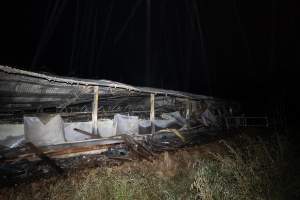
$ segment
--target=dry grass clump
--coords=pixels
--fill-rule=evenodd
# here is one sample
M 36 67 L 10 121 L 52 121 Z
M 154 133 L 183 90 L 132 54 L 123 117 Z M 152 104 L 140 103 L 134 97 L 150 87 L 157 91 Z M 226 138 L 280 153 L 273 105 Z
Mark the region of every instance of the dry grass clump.
M 277 135 L 276 137 L 268 140 L 263 140 L 259 137 L 253 139 L 244 135 L 239 141 L 239 143 L 231 144 L 225 141 L 221 141 L 226 148 L 226 153 L 223 154 L 211 152 L 212 159 L 203 159 L 198 161 L 197 166 L 197 173 L 194 181 L 191 186 L 191 190 L 196 191 L 197 197 L 204 200 L 217 199 L 284 199 L 288 196 L 292 197 L 293 194 L 289 193 L 287 188 L 291 185 L 292 173 L 287 171 L 289 170 L 287 156 L 287 145 L 285 140 Z

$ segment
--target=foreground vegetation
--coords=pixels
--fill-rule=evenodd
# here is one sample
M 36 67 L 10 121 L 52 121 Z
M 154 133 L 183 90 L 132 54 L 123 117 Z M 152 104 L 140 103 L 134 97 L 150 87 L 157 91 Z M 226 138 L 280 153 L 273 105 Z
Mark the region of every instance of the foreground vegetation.
M 25 184 L 11 188 L 5 188 L 0 190 L 0 199 L 122 199 L 201 199 L 205 200 L 214 199 L 295 199 L 299 198 L 299 183 L 297 175 L 296 164 L 294 155 L 291 150 L 291 147 L 285 139 L 276 134 L 266 138 L 254 137 L 243 135 L 228 141 L 223 140 L 210 144 L 178 151 L 174 153 L 163 152 L 154 162 L 144 161 L 139 161 L 129 162 L 117 167 L 108 168 L 98 168 L 81 171 L 73 172 L 62 178 L 54 178 L 39 181 L 29 184 Z

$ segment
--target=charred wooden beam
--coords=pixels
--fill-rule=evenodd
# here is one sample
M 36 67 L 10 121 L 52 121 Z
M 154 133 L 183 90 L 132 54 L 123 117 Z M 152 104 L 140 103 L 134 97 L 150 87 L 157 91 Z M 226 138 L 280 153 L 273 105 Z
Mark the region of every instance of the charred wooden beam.
M 96 144 L 89 146 L 81 146 L 83 145 L 78 146 L 62 147 L 58 149 L 51 149 L 53 148 L 48 149 L 44 147 L 45 148 L 40 148 L 38 149 L 44 153 L 47 157 L 52 158 L 60 158 L 71 157 L 79 155 L 90 154 L 97 154 L 101 153 L 105 151 L 110 147 L 112 147 L 115 145 L 122 145 L 124 144 L 123 140 L 119 140 L 119 141 L 112 144 Z M 5 157 L 6 158 L 2 161 L 4 162 L 13 164 L 19 160 L 26 159 L 30 161 L 34 161 L 39 159 L 35 157 L 36 152 L 32 153 L 33 149 L 29 148 L 25 151 L 14 151 L 4 155 Z
M 139 146 L 141 145 L 135 141 L 131 136 L 125 134 L 121 136 L 123 137 L 122 138 L 127 146 L 128 146 L 128 148 L 132 150 L 132 152 L 138 156 L 138 157 L 143 158 L 149 161 L 153 161 L 149 158 L 153 155 L 146 151 L 145 151 L 143 147 Z
M 30 142 L 28 143 L 27 144 L 34 153 L 39 157 L 53 168 L 58 174 L 62 174 L 64 172 L 62 168 L 61 168 L 56 164 L 54 160 L 50 159 L 46 154 L 33 144 Z
M 93 139 L 99 139 L 100 137 L 99 136 L 88 132 L 77 128 L 72 129 L 74 130 L 85 135 L 89 136 Z
M 191 103 L 189 99 L 187 99 L 186 102 L 186 116 L 185 116 L 187 124 L 187 128 L 189 129 L 190 128 L 190 124 L 191 112 Z

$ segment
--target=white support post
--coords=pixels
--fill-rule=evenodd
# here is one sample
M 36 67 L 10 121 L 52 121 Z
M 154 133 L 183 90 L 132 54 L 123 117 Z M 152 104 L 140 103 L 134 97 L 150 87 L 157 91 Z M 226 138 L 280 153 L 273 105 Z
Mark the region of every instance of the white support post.
M 151 129 L 151 134 L 154 134 L 155 132 L 155 127 L 154 123 L 155 117 L 155 105 L 154 107 L 155 100 L 155 96 L 156 95 L 152 94 L 150 96 L 150 113 Z
M 98 102 L 99 90 L 99 86 L 94 86 L 94 95 L 92 107 L 92 132 L 94 135 L 98 135 L 98 122 L 97 124 L 98 115 L 97 117 L 98 111 Z

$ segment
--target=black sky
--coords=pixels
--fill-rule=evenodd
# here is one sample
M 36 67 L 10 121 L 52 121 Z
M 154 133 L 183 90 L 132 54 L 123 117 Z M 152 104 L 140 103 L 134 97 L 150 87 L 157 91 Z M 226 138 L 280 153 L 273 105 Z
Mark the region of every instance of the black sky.
M 281 105 L 295 116 L 298 102 L 297 98 L 298 78 L 297 69 L 300 65 L 299 52 L 299 34 L 297 21 L 300 14 L 297 0 L 292 1 L 276 0 L 246 0 L 242 1 L 236 0 L 223 1 L 211 0 L 151 0 L 151 20 L 150 49 L 149 53 L 150 69 L 146 70 L 146 37 L 147 23 L 146 0 L 91 0 L 87 1 L 79 0 L 62 0 L 52 1 L 48 0 L 12 1 L 1 1 L 0 28 L 0 64 L 15 66 L 34 71 L 45 71 L 59 75 L 103 79 L 109 79 L 139 86 L 148 86 L 179 90 L 237 100 L 245 103 L 247 112 L 252 113 L 267 112 L 275 106 Z

